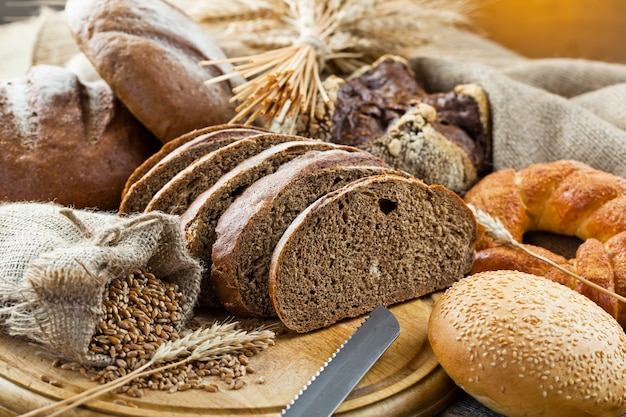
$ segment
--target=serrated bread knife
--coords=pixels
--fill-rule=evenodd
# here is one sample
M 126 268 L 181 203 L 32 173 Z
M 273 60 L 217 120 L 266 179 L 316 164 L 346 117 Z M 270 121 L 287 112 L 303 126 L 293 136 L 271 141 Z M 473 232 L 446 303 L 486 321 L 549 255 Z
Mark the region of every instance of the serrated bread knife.
M 382 306 L 378 306 L 371 313 L 365 322 L 348 338 L 287 406 L 282 412 L 282 416 L 295 417 L 323 417 L 331 416 L 367 372 L 400 334 L 400 327 L 398 321 L 391 311 Z

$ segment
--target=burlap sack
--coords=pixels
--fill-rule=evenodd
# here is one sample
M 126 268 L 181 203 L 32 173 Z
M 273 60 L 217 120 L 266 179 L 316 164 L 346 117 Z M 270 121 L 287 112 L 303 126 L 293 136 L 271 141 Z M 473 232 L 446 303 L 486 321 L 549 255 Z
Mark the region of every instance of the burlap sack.
M 199 291 L 201 266 L 189 256 L 179 226 L 178 217 L 156 212 L 121 218 L 112 213 L 70 209 L 51 203 L 6 203 L 0 206 L 0 320 L 0 324 L 7 333 L 37 342 L 61 356 L 89 365 L 103 366 L 105 358 L 88 354 L 89 343 L 102 314 L 101 308 L 103 293 L 108 283 L 114 278 L 128 275 L 139 267 L 151 272 L 159 279 L 177 284 L 185 297 L 182 305 L 184 317 L 190 316 Z
M 619 176 L 626 177 L 626 132 L 621 128 L 626 120 L 626 108 L 623 104 L 624 88 L 621 84 L 626 83 L 626 66 L 573 59 L 552 59 L 517 62 L 509 69 L 498 69 L 479 63 L 429 57 L 416 57 L 411 60 L 411 65 L 421 83 L 430 91 L 448 91 L 458 84 L 469 83 L 479 84 L 487 93 L 491 110 L 492 144 L 492 159 L 494 171 L 506 168 L 520 169 L 530 164 L 548 162 L 561 159 L 574 159 Z

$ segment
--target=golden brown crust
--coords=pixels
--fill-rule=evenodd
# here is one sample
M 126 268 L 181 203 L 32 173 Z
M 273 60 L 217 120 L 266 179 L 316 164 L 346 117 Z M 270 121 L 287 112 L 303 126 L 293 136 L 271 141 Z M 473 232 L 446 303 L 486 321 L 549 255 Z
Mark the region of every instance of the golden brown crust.
M 468 191 L 465 196 L 466 202 L 470 202 L 476 207 L 490 214 L 499 218 L 503 224 L 516 240 L 521 241 L 524 233 L 528 227 L 528 217 L 525 211 L 525 205 L 522 200 L 519 190 L 512 186 L 515 182 L 515 171 L 511 169 L 507 169 L 494 172 L 482 180 Z M 484 247 L 489 246 L 489 242 L 485 241 L 487 237 L 483 235 L 481 239 L 477 244 L 478 247 Z
M 584 235 L 579 228 L 589 216 L 607 202 L 626 193 L 626 181 L 609 173 L 586 169 L 582 169 L 573 172 L 564 179 L 545 203 L 544 211 L 539 223 L 535 226 L 536 230 L 544 230 L 566 235 L 574 235 L 584 240 L 592 236 Z
M 626 232 L 622 232 L 608 239 L 604 245 L 611 261 L 611 265 L 613 269 L 615 290 L 618 294 L 626 294 Z M 626 306 L 622 303 L 618 303 L 618 320 L 623 326 L 626 321 Z
M 515 270 L 545 277 L 573 289 L 577 288 L 577 281 L 569 275 L 559 270 L 519 249 L 507 246 L 493 246 L 477 252 L 473 266 L 470 274 L 488 271 L 501 270 Z M 524 245 L 529 249 L 538 254 L 549 259 L 562 267 L 571 271 L 575 272 L 574 266 L 565 258 L 542 247 L 531 245 Z
M 520 197 L 524 202 L 526 213 L 533 224 L 537 224 L 542 216 L 545 206 L 545 202 L 552 194 L 563 179 L 576 170 L 590 168 L 584 164 L 576 161 L 567 160 L 563 160 L 547 164 L 534 164 L 516 173 L 514 182 L 520 193 Z
M 507 170 L 494 172 L 483 179 L 465 195 L 465 201 L 495 217 L 500 219 L 515 240 L 522 243 L 524 234 L 529 231 L 542 231 L 578 237 L 584 241 L 570 265 L 574 272 L 620 295 L 626 295 L 626 256 L 619 251 L 626 248 L 625 237 L 616 237 L 626 230 L 626 180 L 606 172 L 600 171 L 578 161 L 561 160 L 553 162 L 533 165 L 519 171 Z M 517 249 L 496 249 L 488 236 L 484 233 L 477 247 L 477 255 L 474 270 L 479 271 L 503 269 L 513 269 L 548 276 L 554 268 L 534 269 L 538 261 Z M 626 326 L 626 305 L 619 303 L 612 297 L 601 294 L 585 285 L 576 284 L 575 289 L 591 298 L 614 317 L 621 317 L 620 323 Z M 542 248 L 534 249 L 552 260 L 556 255 Z M 557 282 L 564 283 L 561 278 L 555 278 Z
M 626 338 L 619 324 L 587 298 L 569 289 L 538 276 L 515 271 L 492 271 L 472 275 L 454 284 L 434 305 L 429 322 L 429 341 L 442 367 L 457 384 L 476 399 L 494 411 L 512 417 L 534 416 L 539 417 L 558 417 L 619 416 L 626 411 Z
M 588 217 L 579 230 L 578 236 L 593 236 L 602 242 L 606 242 L 612 237 L 626 230 L 626 194 L 617 197 L 607 202 L 592 213 Z
M 65 10 L 69 26 L 80 48 L 93 64 L 101 77 L 108 83 L 119 98 L 140 121 L 164 143 L 194 129 L 228 122 L 236 115 L 235 104 L 230 102 L 235 81 L 229 81 L 208 85 L 203 82 L 231 71 L 230 65 L 200 66 L 199 61 L 225 58 L 223 52 L 197 23 L 179 9 L 162 0 L 76 0 L 67 2 Z
M 578 274 L 595 283 L 611 291 L 615 292 L 614 273 L 609 255 L 601 242 L 591 237 L 581 244 L 578 249 L 576 255 L 575 266 Z M 597 304 L 614 317 L 618 318 L 618 304 L 616 299 L 593 288 L 579 281 L 576 290 L 580 293 L 588 297 Z

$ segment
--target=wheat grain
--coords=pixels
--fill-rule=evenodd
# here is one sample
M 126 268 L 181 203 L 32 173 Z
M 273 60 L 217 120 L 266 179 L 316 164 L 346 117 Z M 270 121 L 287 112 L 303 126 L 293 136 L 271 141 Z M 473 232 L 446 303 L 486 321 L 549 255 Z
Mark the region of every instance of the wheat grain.
M 163 283 L 150 274 L 136 271 L 129 276 L 112 281 L 103 297 L 103 319 L 96 327 L 90 348 L 91 353 L 108 355 L 111 359 L 111 364 L 98 371 L 88 370 L 78 362 L 64 363 L 55 360 L 54 365 L 67 370 L 79 371 L 86 377 L 101 384 L 63 401 L 32 411 L 22 416 L 35 416 L 45 412 L 51 412 L 50 416 L 60 415 L 68 410 L 93 399 L 107 392 L 122 393 L 135 398 L 142 397 L 144 388 L 173 392 L 200 387 L 200 373 L 217 376 L 233 390 L 245 387 L 245 382 L 232 383 L 237 378 L 242 378 L 246 375 L 247 356 L 255 354 L 274 344 L 274 332 L 261 327 L 248 331 L 240 330 L 238 322 L 217 322 L 208 327 L 180 333 L 176 330 L 181 320 L 179 301 L 182 296 L 175 287 Z M 209 391 L 218 391 L 211 388 L 204 388 Z M 205 365 L 206 361 L 211 361 L 210 366 Z M 50 385 L 58 384 L 55 380 Z
M 180 366 L 191 361 L 206 361 L 217 357 L 223 352 L 241 352 L 245 354 L 254 354 L 274 344 L 274 333 L 267 329 L 262 329 L 246 332 L 235 329 L 237 322 L 229 323 L 215 324 L 208 328 L 185 333 L 180 339 L 162 344 L 148 362 L 126 375 L 102 385 L 93 388 L 54 404 L 37 409 L 21 416 L 24 417 L 33 417 L 45 412 L 53 411 L 47 416 L 52 417 L 60 415 L 82 404 L 121 387 L 134 380 Z M 137 385 L 133 385 L 125 392 L 135 398 L 143 395 Z M 233 385 L 230 380 L 230 389 L 241 389 L 246 383 L 237 382 Z M 180 388 L 176 385 L 162 386 L 171 392 L 175 392 Z M 152 366 L 167 362 L 174 361 L 180 357 L 184 359 L 148 369 Z

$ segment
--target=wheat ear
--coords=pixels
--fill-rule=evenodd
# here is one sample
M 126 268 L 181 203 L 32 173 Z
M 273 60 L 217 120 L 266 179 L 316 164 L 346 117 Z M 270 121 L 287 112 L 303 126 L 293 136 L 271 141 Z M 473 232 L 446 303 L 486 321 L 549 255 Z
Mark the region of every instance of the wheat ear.
M 512 246 L 519 249 L 532 256 L 556 268 L 562 272 L 593 288 L 622 302 L 626 303 L 626 298 L 599 285 L 563 267 L 549 259 L 532 251 L 515 240 L 499 219 L 494 217 L 470 204 L 467 205 L 473 213 L 478 223 L 480 223 L 493 238 L 496 243 Z
M 122 377 L 99 386 L 94 387 L 62 401 L 38 408 L 19 417 L 33 417 L 51 411 L 47 416 L 52 417 L 60 415 L 78 406 L 124 385 L 134 379 L 142 377 L 193 361 L 208 361 L 216 358 L 225 353 L 250 351 L 254 353 L 261 351 L 274 344 L 274 332 L 263 328 L 248 332 L 235 329 L 238 323 L 234 322 L 231 323 L 216 323 L 207 328 L 202 328 L 187 333 L 179 339 L 162 344 L 148 362 L 135 370 Z M 150 370 L 149 367 L 161 363 L 168 363 Z M 171 362 L 181 357 L 184 359 Z

